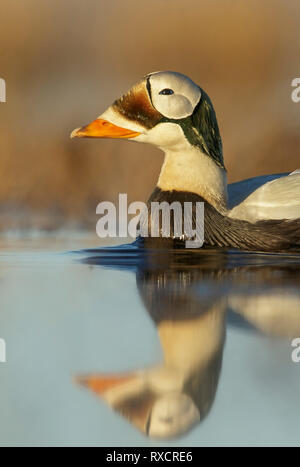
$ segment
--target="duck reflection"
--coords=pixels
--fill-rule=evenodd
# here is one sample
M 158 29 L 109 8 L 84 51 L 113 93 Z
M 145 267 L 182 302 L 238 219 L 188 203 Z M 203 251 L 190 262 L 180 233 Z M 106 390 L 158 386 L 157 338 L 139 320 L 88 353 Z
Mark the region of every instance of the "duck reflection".
M 234 312 L 240 315 L 258 330 L 268 336 L 287 338 L 292 338 L 300 336 L 300 265 L 291 264 L 284 267 L 280 266 L 249 269 L 245 268 L 238 277 L 233 278 L 231 290 L 228 299 L 228 304 Z
M 138 290 L 144 305 L 156 326 L 163 353 L 163 361 L 148 368 L 121 375 L 96 374 L 78 377 L 78 381 L 99 395 L 113 408 L 124 416 L 140 430 L 150 437 L 168 439 L 181 435 L 203 420 L 209 413 L 215 398 L 221 370 L 227 320 L 233 326 L 236 322 L 248 329 L 256 329 L 273 336 L 300 336 L 300 258 L 290 257 L 283 268 L 280 264 L 280 258 L 272 255 L 239 254 L 236 258 L 226 251 L 201 250 L 191 252 L 179 250 L 134 250 L 118 249 L 91 250 L 83 261 L 88 264 L 131 269 L 135 271 Z

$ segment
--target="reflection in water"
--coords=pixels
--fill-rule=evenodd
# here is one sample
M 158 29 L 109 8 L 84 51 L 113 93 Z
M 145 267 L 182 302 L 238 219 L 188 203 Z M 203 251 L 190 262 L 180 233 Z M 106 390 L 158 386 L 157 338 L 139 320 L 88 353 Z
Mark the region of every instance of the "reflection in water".
M 271 336 L 295 337 L 300 335 L 300 257 L 295 255 L 272 255 L 206 250 L 147 250 L 134 245 L 94 250 L 85 250 L 83 263 L 135 271 L 137 287 L 145 307 L 155 323 L 163 352 L 163 361 L 149 368 L 122 375 L 111 375 L 99 374 L 78 377 L 78 381 L 97 393 L 112 407 L 124 416 L 140 430 L 153 438 L 170 438 L 180 435 L 204 419 L 212 407 L 218 385 L 225 339 L 226 317 L 232 325 L 237 322 L 251 329 L 255 328 Z M 237 320 L 237 315 L 243 319 Z
M 272 336 L 293 338 L 300 335 L 300 263 L 298 266 L 292 265 L 273 267 L 268 267 L 243 270 L 241 275 L 232 282 L 232 289 L 229 295 L 229 304 L 235 312 L 240 314 L 250 323 L 265 334 Z

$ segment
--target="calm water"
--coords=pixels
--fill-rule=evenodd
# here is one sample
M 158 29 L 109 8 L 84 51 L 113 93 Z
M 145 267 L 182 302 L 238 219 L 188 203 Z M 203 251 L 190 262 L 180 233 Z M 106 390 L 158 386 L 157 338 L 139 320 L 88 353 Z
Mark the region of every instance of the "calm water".
M 188 251 L 145 250 L 132 246 L 91 249 L 96 238 L 83 238 L 75 234 L 65 239 L 0 240 L 0 285 L 1 291 L 0 338 L 5 339 L 7 347 L 7 363 L 0 363 L 0 445 L 128 445 L 132 446 L 255 445 L 300 445 L 300 363 L 293 363 L 291 340 L 300 335 L 300 255 L 269 255 L 208 250 Z

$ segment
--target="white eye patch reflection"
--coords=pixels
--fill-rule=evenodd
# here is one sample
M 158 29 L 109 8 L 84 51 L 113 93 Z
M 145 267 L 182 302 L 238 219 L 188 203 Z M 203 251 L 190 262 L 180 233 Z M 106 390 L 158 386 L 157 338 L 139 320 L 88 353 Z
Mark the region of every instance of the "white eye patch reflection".
M 163 396 L 156 401 L 152 409 L 148 434 L 150 437 L 159 438 L 171 438 L 185 432 L 195 424 L 200 421 L 200 414 L 195 404 L 191 398 L 185 394 L 181 393 L 170 393 Z
M 201 97 L 201 93 L 199 87 L 194 82 L 184 75 L 174 72 L 158 72 L 151 75 L 149 79 L 151 91 L 151 96 L 154 107 L 164 116 L 168 118 L 177 119 L 184 118 L 192 114 Z

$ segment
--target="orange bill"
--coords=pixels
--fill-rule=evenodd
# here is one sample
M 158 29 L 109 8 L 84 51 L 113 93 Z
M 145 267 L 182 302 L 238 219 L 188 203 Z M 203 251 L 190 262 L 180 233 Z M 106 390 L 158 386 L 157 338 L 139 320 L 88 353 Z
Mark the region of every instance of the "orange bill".
M 78 137 L 101 138 L 132 138 L 140 135 L 140 133 L 117 126 L 110 122 L 106 120 L 102 119 L 97 119 L 89 124 L 80 128 L 74 130 L 71 134 L 71 138 Z
M 114 387 L 119 386 L 133 379 L 134 376 L 131 374 L 126 374 L 124 375 L 94 375 L 80 376 L 75 378 L 75 381 L 80 384 L 87 387 L 94 392 L 100 395 L 108 391 Z

